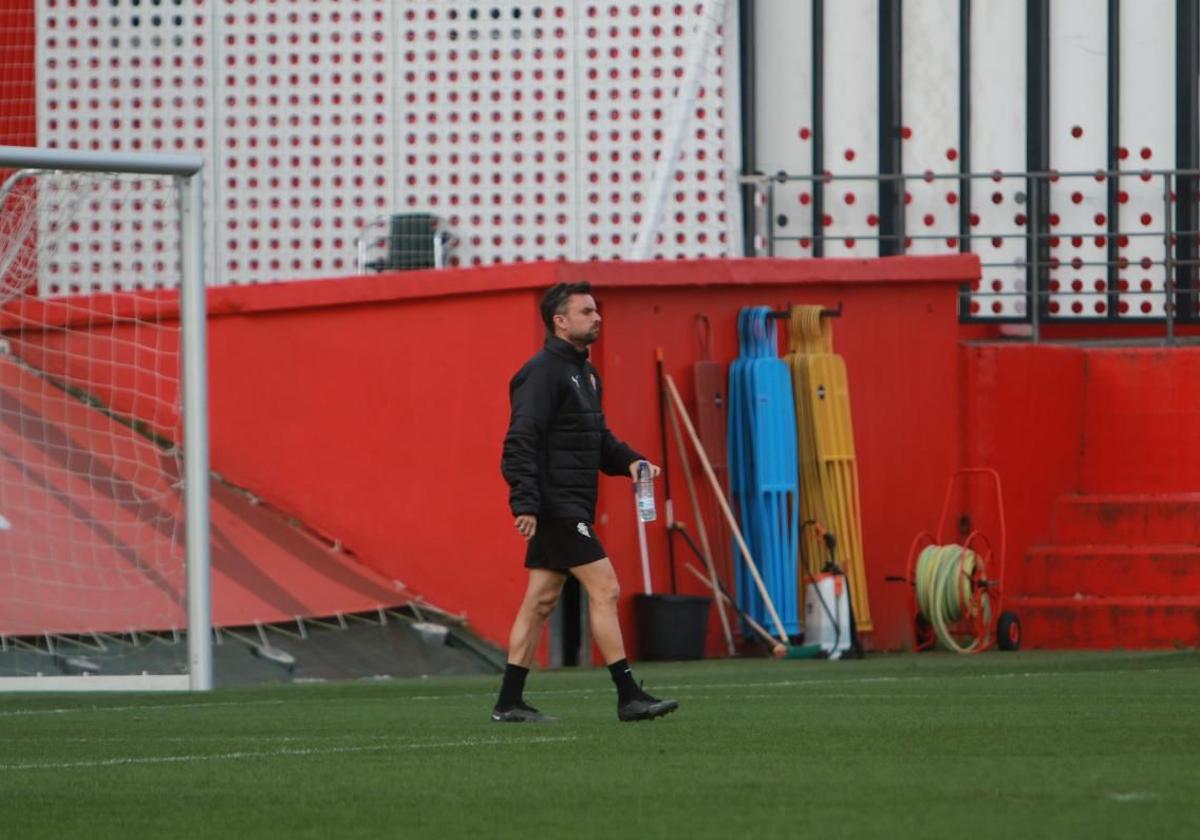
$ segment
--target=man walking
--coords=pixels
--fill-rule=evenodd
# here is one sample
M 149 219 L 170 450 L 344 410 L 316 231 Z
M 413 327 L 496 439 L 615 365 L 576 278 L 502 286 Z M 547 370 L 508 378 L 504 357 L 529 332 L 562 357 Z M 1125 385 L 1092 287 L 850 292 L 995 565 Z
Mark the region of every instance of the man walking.
M 588 283 L 558 283 L 544 294 L 540 309 L 547 331 L 546 345 L 519 370 L 510 383 L 511 417 L 503 448 L 502 472 L 510 488 L 510 505 L 515 527 L 527 542 L 525 562 L 529 575 L 527 590 L 511 631 L 505 675 L 491 719 L 497 722 L 542 722 L 555 720 L 523 702 L 523 688 L 545 621 L 556 604 L 568 574 L 574 575 L 588 592 L 592 633 L 617 688 L 620 721 L 645 720 L 665 715 L 678 707 L 676 700 L 657 700 L 637 686 L 628 665 L 617 615 L 618 583 L 612 564 L 593 530 L 598 473 L 635 478 L 638 464 L 645 459 L 610 433 L 601 410 L 601 386 L 595 369 L 588 361 L 588 346 L 598 338 L 601 320 Z M 652 474 L 659 475 L 659 467 L 651 465 Z

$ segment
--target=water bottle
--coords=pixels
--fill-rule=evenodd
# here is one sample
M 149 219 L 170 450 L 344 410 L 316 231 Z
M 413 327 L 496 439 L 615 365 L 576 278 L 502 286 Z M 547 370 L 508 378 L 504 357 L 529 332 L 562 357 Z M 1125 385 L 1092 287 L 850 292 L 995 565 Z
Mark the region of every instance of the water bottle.
M 642 461 L 638 464 L 635 488 L 638 515 L 641 521 L 646 522 L 654 521 L 657 515 L 655 501 L 653 479 L 650 464 L 646 461 Z

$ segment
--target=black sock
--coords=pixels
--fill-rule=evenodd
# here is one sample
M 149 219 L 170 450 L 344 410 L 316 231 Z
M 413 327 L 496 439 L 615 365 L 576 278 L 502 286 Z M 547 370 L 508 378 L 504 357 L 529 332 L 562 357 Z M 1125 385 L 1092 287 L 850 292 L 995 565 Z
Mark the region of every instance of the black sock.
M 502 710 L 508 710 L 522 704 L 524 683 L 528 674 L 528 669 L 508 662 L 504 673 L 499 697 L 495 707 Z
M 639 690 L 633 678 L 631 670 L 626 659 L 622 659 L 607 666 L 618 693 L 618 702 L 623 704 L 637 696 Z

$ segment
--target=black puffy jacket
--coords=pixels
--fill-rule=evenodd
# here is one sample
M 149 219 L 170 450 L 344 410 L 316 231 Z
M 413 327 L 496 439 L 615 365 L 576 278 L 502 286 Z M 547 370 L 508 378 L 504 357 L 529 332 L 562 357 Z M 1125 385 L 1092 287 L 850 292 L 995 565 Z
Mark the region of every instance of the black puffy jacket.
M 601 407 L 601 385 L 595 368 L 588 362 L 587 352 L 577 350 L 569 342 L 554 336 L 547 338 L 544 348 L 531 358 L 510 381 L 511 420 L 504 440 L 501 470 L 510 487 L 510 508 L 514 515 L 532 514 L 542 518 L 594 522 L 599 470 L 613 476 L 628 475 L 629 466 L 642 457 L 608 430 Z

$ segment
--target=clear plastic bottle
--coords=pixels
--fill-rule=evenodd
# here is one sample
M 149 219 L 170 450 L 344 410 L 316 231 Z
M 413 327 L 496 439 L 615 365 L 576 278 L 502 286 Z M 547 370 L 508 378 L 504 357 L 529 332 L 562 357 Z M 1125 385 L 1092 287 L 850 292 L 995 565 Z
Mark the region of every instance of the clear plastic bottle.
M 635 491 L 639 518 L 644 522 L 654 521 L 657 517 L 655 501 L 653 479 L 650 464 L 646 461 L 639 461 L 637 469 L 637 476 Z

